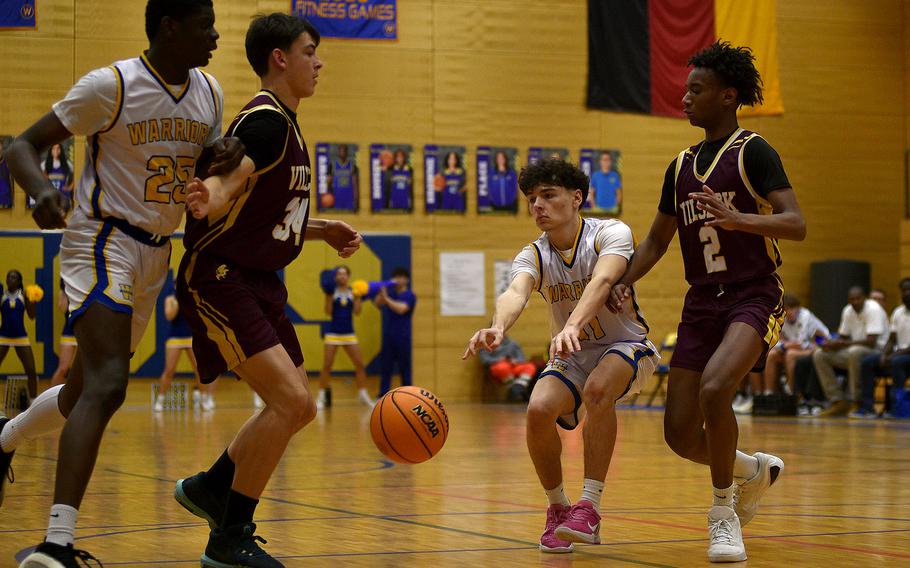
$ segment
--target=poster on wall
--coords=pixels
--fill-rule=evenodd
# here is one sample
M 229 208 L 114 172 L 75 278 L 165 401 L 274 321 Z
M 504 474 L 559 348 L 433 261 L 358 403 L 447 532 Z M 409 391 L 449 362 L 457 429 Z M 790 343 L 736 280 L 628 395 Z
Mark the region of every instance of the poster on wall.
M 590 186 L 588 200 L 584 208 L 585 213 L 620 217 L 622 210 L 622 202 L 623 198 L 621 166 L 621 154 L 619 150 L 613 149 L 582 149 L 580 153 L 580 167 L 585 174 L 589 176 Z
M 0 135 L 0 209 L 8 209 L 12 207 L 13 203 L 13 180 L 6 159 L 5 152 L 9 147 L 13 139 L 12 135 Z
M 414 193 L 413 195 L 414 173 L 411 161 L 412 146 L 407 144 L 384 144 L 379 143 L 370 145 L 370 182 L 371 208 L 373 212 L 402 212 L 409 213 L 413 211 Z
M 0 0 L 0 30 L 12 30 L 35 29 L 37 18 L 37 0 Z
M 72 137 L 52 146 L 40 157 L 40 166 L 45 176 L 54 188 L 71 199 L 74 185 L 74 146 Z M 27 208 L 34 208 L 35 200 L 30 196 L 26 197 Z
M 517 213 L 518 193 L 518 176 L 516 171 L 517 155 L 517 149 L 512 147 L 479 146 L 477 150 L 477 190 L 478 212 L 482 214 L 494 213 L 513 214 Z
M 291 14 L 300 17 L 304 17 L 316 27 L 322 38 L 366 39 L 379 40 L 397 40 L 397 0 L 359 0 L 355 1 L 323 0 L 291 0 Z
M 439 258 L 440 313 L 444 316 L 482 316 L 486 314 L 485 303 L 484 252 L 441 252 Z
M 359 181 L 359 173 L 356 163 L 358 145 L 351 143 L 318 143 L 316 147 L 316 174 L 318 197 L 317 207 L 319 211 L 347 211 L 356 212 L 359 207 L 360 186 Z
M 466 202 L 467 180 L 464 165 L 465 146 L 424 145 L 424 177 L 426 189 L 426 212 L 431 213 L 464 213 L 466 209 Z
M 541 159 L 546 157 L 553 158 L 558 158 L 566 161 L 569 157 L 569 151 L 567 148 L 559 147 L 530 147 L 528 151 L 527 164 L 532 165 Z

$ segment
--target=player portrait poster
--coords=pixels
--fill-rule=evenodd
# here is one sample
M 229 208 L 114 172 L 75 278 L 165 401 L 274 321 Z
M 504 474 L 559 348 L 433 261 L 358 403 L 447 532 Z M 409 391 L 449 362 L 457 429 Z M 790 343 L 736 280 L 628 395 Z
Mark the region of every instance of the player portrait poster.
M 569 151 L 567 148 L 559 147 L 530 147 L 528 151 L 527 162 L 528 165 L 532 165 L 541 159 L 549 157 L 550 158 L 558 158 L 567 161 L 569 157 Z
M 482 214 L 494 213 L 513 214 L 517 212 L 518 199 L 517 149 L 512 147 L 479 146 L 477 150 L 477 194 L 478 212 Z
M 585 213 L 613 216 L 620 216 L 622 211 L 622 202 L 623 198 L 621 166 L 621 154 L 619 150 L 611 149 L 582 149 L 580 153 L 580 167 L 585 174 L 589 176 L 590 182 L 588 201 L 583 209 Z
M 426 212 L 431 213 L 465 213 L 466 207 L 467 178 L 464 164 L 465 146 L 424 145 L 424 173 L 426 200 Z
M 359 197 L 360 193 L 359 174 L 356 162 L 358 146 L 352 143 L 318 143 L 316 147 L 316 174 L 318 197 L 317 207 L 318 211 L 345 211 L 356 212 L 359 207 Z
M 13 139 L 12 135 L 0 135 L 0 209 L 8 209 L 12 207 L 13 203 L 13 182 L 6 158 L 6 151 L 9 147 Z
M 411 162 L 412 146 L 405 144 L 381 144 L 377 143 L 370 146 L 370 184 L 371 208 L 373 212 L 402 212 L 409 213 L 413 211 L 414 195 L 413 191 L 414 179 L 414 171 Z
M 61 143 L 54 144 L 40 156 L 39 164 L 47 179 L 54 188 L 71 199 L 74 185 L 74 147 L 72 138 L 68 138 Z M 27 207 L 32 208 L 36 205 L 32 196 L 27 196 Z

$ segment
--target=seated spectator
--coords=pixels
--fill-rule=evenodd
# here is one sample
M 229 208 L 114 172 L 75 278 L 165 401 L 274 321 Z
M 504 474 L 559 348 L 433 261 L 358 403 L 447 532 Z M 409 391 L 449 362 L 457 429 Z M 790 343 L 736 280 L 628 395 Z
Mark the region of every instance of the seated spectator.
M 481 362 L 486 368 L 493 381 L 498 384 L 509 384 L 509 390 L 508 397 L 510 401 L 528 401 L 530 393 L 528 388 L 532 378 L 538 373 L 534 364 L 527 361 L 521 348 L 517 343 L 506 336 L 498 347 L 491 352 L 480 350 L 478 356 Z
M 869 299 L 875 301 L 880 305 L 887 311 L 886 298 L 886 293 L 884 290 L 877 288 L 872 288 L 869 295 Z
M 892 376 L 894 389 L 904 389 L 907 377 L 910 372 L 910 278 L 905 278 L 900 281 L 902 304 L 893 311 L 890 322 L 890 334 L 881 353 L 872 353 L 863 358 L 861 364 L 862 398 L 858 409 L 850 414 L 850 418 L 875 418 L 874 403 L 875 378 L 882 376 Z
M 882 349 L 889 335 L 889 322 L 885 310 L 877 302 L 867 299 L 865 292 L 861 287 L 852 287 L 848 293 L 848 305 L 844 307 L 838 331 L 839 337 L 827 340 L 812 355 L 815 368 L 826 396 L 831 402 L 830 406 L 822 412 L 820 416 L 846 416 L 851 408 L 851 403 L 859 403 L 860 367 L 862 358 Z M 848 391 L 845 395 L 838 384 L 835 374 L 834 368 L 847 370 Z
M 780 340 L 776 346 L 769 351 L 763 376 L 764 394 L 774 394 L 778 389 L 782 365 L 785 373 L 790 394 L 795 392 L 794 375 L 796 360 L 810 354 L 817 349 L 818 339 L 827 340 L 831 332 L 809 309 L 801 307 L 800 301 L 795 295 L 785 294 L 783 300 L 786 317 L 780 333 Z
M 815 369 L 812 355 L 806 355 L 795 360 L 794 368 L 794 392 L 802 401 L 797 410 L 797 416 L 818 416 L 824 409 L 825 396 Z

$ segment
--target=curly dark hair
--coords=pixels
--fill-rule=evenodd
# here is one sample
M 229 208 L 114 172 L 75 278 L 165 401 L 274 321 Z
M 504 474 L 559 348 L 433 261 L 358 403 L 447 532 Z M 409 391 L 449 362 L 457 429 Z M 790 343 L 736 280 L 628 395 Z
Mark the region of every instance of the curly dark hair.
M 687 63 L 692 67 L 712 70 L 727 86 L 735 88 L 740 105 L 752 106 L 763 103 L 762 86 L 763 82 L 758 71 L 754 65 L 755 58 L 750 47 L 736 47 L 727 41 L 717 40 L 710 46 L 692 56 Z
M 541 185 L 552 185 L 566 188 L 568 190 L 581 190 L 583 202 L 587 200 L 589 188 L 589 178 L 576 166 L 559 158 L 546 158 L 539 161 L 522 169 L 518 179 L 519 188 L 526 196 L 528 192 Z

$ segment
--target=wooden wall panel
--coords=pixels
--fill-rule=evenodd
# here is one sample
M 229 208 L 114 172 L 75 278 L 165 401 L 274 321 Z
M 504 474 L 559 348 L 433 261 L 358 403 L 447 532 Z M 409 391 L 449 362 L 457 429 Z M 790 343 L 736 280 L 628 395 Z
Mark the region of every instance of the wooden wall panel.
M 300 104 L 300 124 L 311 147 L 321 140 L 356 142 L 361 148 L 359 162 L 362 178 L 361 213 L 338 215 L 364 231 L 410 232 L 413 239 L 413 285 L 419 299 L 415 320 L 415 379 L 448 399 L 479 398 L 481 391 L 476 364 L 460 362 L 464 341 L 490 317 L 441 317 L 438 313 L 438 257 L 442 251 L 483 250 L 486 254 L 486 304 L 489 312 L 494 307 L 492 262 L 510 258 L 538 233 L 524 209 L 514 218 L 478 217 L 472 195 L 465 217 L 426 216 L 419 189 L 413 216 L 374 216 L 369 213 L 367 152 L 370 142 L 412 143 L 417 185 L 422 182 L 421 149 L 425 143 L 456 143 L 468 146 L 469 187 L 474 188 L 473 153 L 479 144 L 517 146 L 522 164 L 529 145 L 567 146 L 576 160 L 580 147 L 608 147 L 622 150 L 625 197 L 623 218 L 643 240 L 653 219 L 666 165 L 681 149 L 698 141 L 702 133 L 682 120 L 586 110 L 584 106 L 587 60 L 586 2 L 582 0 L 400 0 L 398 42 L 324 41 L 319 52 L 325 63 L 317 96 Z M 743 126 L 760 131 L 780 153 L 809 223 L 809 236 L 804 243 L 782 243 L 785 264 L 781 272 L 789 290 L 807 298 L 809 263 L 830 258 L 855 258 L 873 263 L 873 285 L 892 290 L 900 274 L 910 274 L 910 230 L 903 221 L 904 151 L 910 143 L 910 0 L 878 0 L 874 10 L 863 0 L 795 0 L 778 3 L 780 72 L 786 115 L 743 120 Z M 142 2 L 123 0 L 41 0 L 38 31 L 0 33 L 0 133 L 16 133 L 38 118 L 87 70 L 139 52 L 146 46 Z M 290 0 L 220 0 L 216 4 L 219 45 L 209 68 L 225 89 L 226 122 L 259 86 L 243 52 L 243 38 L 250 16 L 257 12 L 287 11 Z M 637 287 L 655 342 L 675 329 L 685 289 L 678 245 L 675 240 L 665 258 Z M 543 351 L 550 328 L 544 302 L 535 297 L 511 334 L 531 353 Z M 14 211 L 0 211 L 2 227 L 25 228 L 33 226 L 19 193 Z

